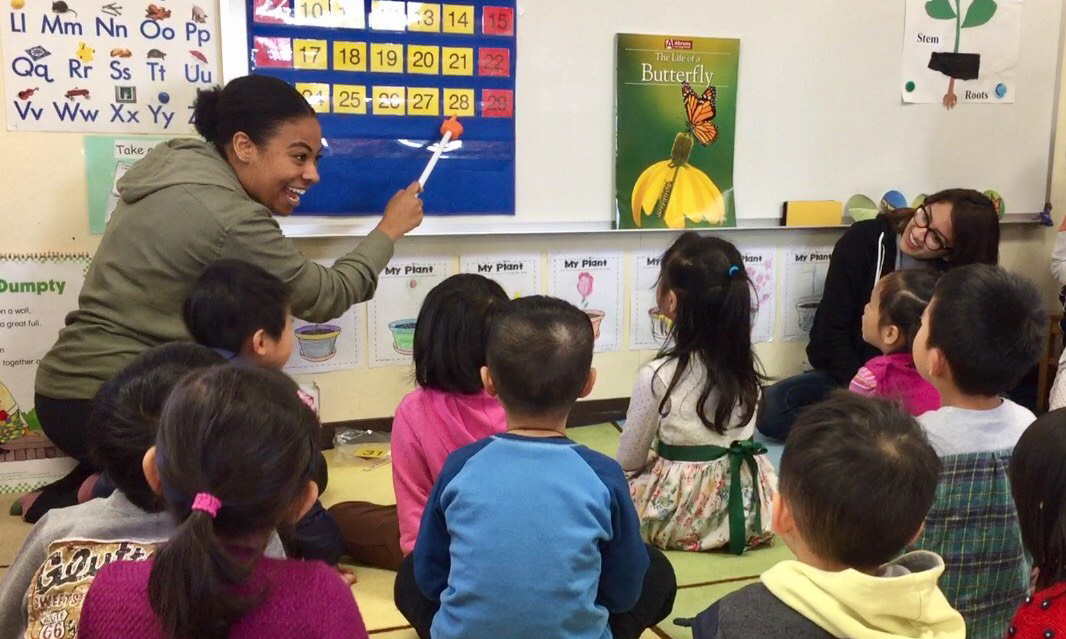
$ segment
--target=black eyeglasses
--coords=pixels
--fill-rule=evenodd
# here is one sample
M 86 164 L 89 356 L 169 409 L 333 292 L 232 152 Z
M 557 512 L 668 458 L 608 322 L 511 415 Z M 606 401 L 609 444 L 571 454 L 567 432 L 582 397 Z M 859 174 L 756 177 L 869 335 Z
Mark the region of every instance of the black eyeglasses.
M 931 216 L 926 205 L 924 204 L 915 209 L 913 219 L 916 227 L 927 229 L 924 240 L 926 247 L 933 251 L 947 250 L 950 251 L 952 247 L 948 245 L 947 241 L 939 231 L 929 226 L 931 220 Z

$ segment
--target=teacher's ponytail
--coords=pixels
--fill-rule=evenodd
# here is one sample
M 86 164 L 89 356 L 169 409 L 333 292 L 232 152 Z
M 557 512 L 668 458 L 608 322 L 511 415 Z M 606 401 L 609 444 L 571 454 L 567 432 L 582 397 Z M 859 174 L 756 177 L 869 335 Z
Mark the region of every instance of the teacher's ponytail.
M 215 86 L 210 88 L 198 90 L 193 112 L 193 122 L 196 130 L 205 140 L 214 143 L 218 126 L 218 105 L 222 88 L 221 86 Z

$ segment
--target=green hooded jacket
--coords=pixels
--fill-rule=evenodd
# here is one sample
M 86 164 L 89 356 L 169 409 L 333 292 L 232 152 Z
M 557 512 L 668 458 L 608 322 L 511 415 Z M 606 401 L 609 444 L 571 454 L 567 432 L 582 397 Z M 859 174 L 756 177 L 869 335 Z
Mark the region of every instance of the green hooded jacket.
M 113 213 L 80 293 L 78 309 L 68 314 L 57 341 L 38 366 L 36 392 L 55 399 L 91 399 L 101 385 L 142 352 L 165 342 L 190 339 L 182 321 L 182 305 L 195 281 L 208 265 L 221 258 L 241 259 L 259 265 L 290 285 L 292 314 L 309 322 L 323 322 L 339 316 L 355 304 L 372 298 L 379 274 L 393 255 L 393 241 L 381 231 L 374 230 L 361 244 L 326 268 L 304 257 L 283 233 L 270 211 L 244 191 L 231 167 L 208 142 L 186 138 L 167 141 L 153 149 L 118 181 L 121 198 Z

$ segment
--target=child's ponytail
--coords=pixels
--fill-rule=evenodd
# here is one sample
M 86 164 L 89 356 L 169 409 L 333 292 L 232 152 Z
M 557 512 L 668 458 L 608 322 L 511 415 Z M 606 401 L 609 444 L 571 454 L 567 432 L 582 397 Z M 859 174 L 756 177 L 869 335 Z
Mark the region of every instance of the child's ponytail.
M 755 414 L 762 379 L 752 347 L 751 334 L 753 312 L 750 280 L 745 269 L 742 257 L 734 245 L 719 238 L 688 232 L 679 237 L 663 256 L 659 284 L 661 294 L 668 290 L 674 293 L 677 306 L 668 344 L 658 353 L 660 357 L 677 360 L 677 365 L 659 407 L 660 414 L 665 415 L 671 393 L 693 362 L 702 364 L 706 378 L 696 405 L 697 415 L 706 427 L 723 435 L 730 427 L 748 423 Z M 713 406 L 709 400 L 713 391 L 717 396 Z M 707 415 L 708 408 L 713 408 L 713 414 Z
M 235 561 L 225 550 L 214 531 L 213 517 L 207 512 L 193 510 L 180 526 L 174 536 L 156 553 L 148 587 L 149 602 L 159 618 L 165 636 L 177 639 L 223 639 L 229 636 L 233 624 L 250 608 L 256 604 L 257 596 L 243 597 L 234 594 L 233 585 L 245 582 L 253 566 Z
M 221 366 L 189 374 L 169 396 L 160 419 L 155 458 L 166 506 L 180 524 L 176 533 L 156 554 L 148 585 L 149 600 L 167 636 L 172 639 L 221 639 L 229 636 L 232 626 L 265 595 L 248 581 L 263 549 L 239 546 L 267 536 L 278 527 L 300 515 L 293 510 L 308 496 L 313 466 L 318 457 L 316 416 L 298 397 L 296 383 L 280 372 L 258 368 Z

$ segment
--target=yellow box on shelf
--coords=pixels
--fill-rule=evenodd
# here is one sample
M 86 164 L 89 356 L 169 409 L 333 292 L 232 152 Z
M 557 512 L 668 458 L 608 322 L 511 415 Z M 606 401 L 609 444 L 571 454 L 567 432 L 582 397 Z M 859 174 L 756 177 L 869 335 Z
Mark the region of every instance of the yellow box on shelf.
M 832 200 L 828 201 L 787 201 L 784 206 L 784 226 L 832 226 L 841 224 L 843 207 L 840 201 Z

